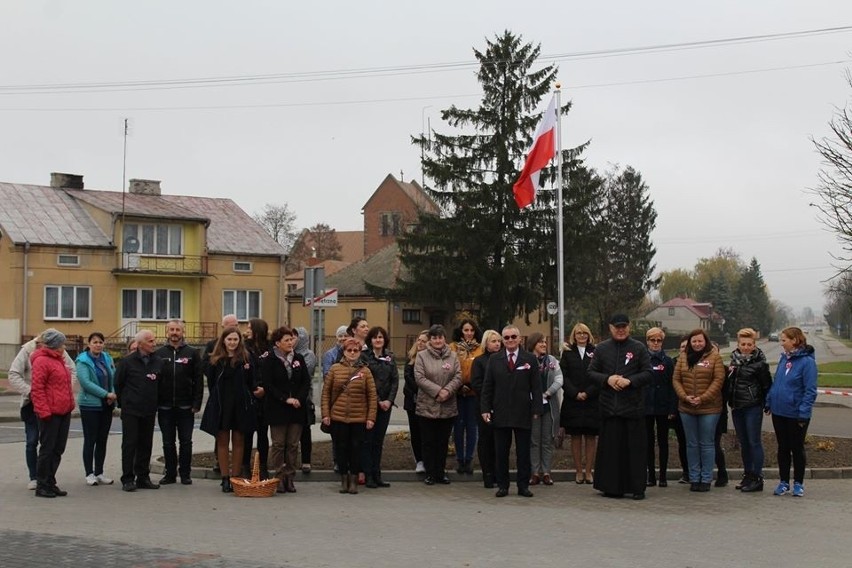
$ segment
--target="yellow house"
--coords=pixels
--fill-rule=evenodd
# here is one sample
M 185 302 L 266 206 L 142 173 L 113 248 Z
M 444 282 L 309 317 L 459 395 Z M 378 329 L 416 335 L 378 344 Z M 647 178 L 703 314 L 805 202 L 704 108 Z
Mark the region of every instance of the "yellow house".
M 214 337 L 223 314 L 235 313 L 242 322 L 257 316 L 275 323 L 283 318 L 283 249 L 247 214 L 230 199 L 162 195 L 158 181 L 131 179 L 128 193 L 84 189 L 81 175 L 51 174 L 51 186 L 0 183 L 0 288 L 3 292 L 0 307 L 0 367 L 6 368 L 22 340 L 48 327 L 56 327 L 68 335 L 85 337 L 94 330 L 121 341 L 134 335 L 139 328 L 150 328 L 162 338 L 166 321 L 176 318 L 186 320 L 188 340 L 200 341 Z

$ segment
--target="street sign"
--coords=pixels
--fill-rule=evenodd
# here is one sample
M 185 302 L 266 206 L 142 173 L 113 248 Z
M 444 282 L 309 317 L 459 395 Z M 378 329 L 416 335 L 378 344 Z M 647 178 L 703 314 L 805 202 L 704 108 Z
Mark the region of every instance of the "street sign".
M 338 289 L 334 288 L 333 289 L 327 290 L 315 298 L 306 300 L 306 306 L 310 306 L 314 308 L 338 307 Z
M 547 313 L 550 315 L 554 315 L 557 314 L 558 310 L 558 306 L 556 302 L 555 302 L 550 301 L 546 306 Z

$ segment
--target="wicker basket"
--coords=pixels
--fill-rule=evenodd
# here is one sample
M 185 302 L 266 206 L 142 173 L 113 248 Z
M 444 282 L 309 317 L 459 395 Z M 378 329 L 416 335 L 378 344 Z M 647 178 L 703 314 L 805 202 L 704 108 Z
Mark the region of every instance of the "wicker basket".
M 233 489 L 234 495 L 240 497 L 271 497 L 275 495 L 277 486 L 280 481 L 276 478 L 265 480 L 260 480 L 260 473 L 259 454 L 255 453 L 253 464 L 251 480 L 235 477 L 231 477 L 231 482 Z

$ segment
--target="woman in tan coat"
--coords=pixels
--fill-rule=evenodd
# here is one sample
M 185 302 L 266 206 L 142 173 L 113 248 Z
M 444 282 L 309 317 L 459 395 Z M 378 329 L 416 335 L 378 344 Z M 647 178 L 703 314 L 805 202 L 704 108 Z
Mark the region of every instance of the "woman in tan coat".
M 376 388 L 373 377 L 368 367 L 360 361 L 362 346 L 360 340 L 350 337 L 343 342 L 343 356 L 340 362 L 333 364 L 324 380 L 321 405 L 322 423 L 330 427 L 335 456 L 337 460 L 342 483 L 341 493 L 358 494 L 357 476 L 360 471 L 360 450 L 366 431 L 374 427 L 378 403 Z
M 720 357 L 703 330 L 697 329 L 688 334 L 686 350 L 679 356 L 674 370 L 673 385 L 679 399 L 678 408 L 685 432 L 691 491 L 709 492 L 715 458 L 714 438 L 717 422 L 723 405 L 721 390 L 724 382 L 725 370 Z

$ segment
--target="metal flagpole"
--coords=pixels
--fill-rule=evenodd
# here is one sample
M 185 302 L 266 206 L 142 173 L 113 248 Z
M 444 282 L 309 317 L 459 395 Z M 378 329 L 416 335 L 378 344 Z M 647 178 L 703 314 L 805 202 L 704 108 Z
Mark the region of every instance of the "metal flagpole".
M 566 333 L 564 326 L 565 315 L 564 310 L 564 279 L 563 206 L 563 192 L 561 127 L 561 84 L 557 82 L 555 86 L 556 94 L 556 111 L 557 167 L 557 268 L 558 290 L 558 324 L 559 342 L 556 347 L 560 346 L 565 339 Z

